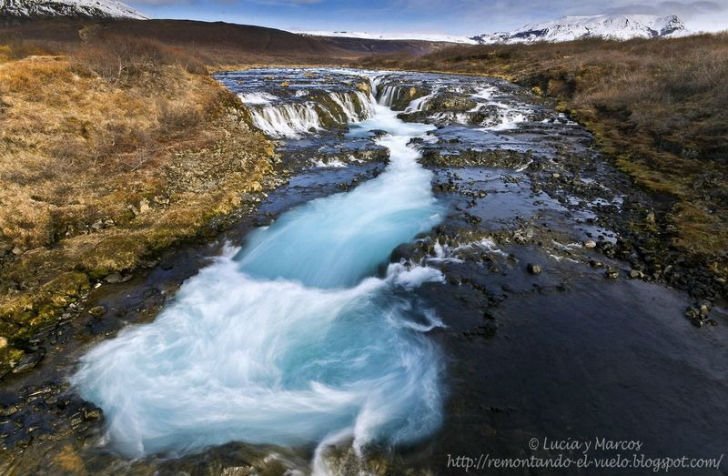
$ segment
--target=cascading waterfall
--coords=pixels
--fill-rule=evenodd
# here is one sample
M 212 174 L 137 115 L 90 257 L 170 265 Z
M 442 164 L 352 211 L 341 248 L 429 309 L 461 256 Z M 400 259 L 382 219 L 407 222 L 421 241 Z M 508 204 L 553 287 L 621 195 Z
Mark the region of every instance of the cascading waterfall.
M 384 278 L 372 277 L 394 247 L 433 227 L 439 220 L 442 212 L 431 192 L 431 174 L 417 163 L 419 153 L 407 144 L 414 137 L 422 136 L 434 126 L 401 122 L 389 108 L 368 101 L 366 108 L 373 116 L 359 126 L 364 129 L 388 131 L 377 142 L 390 150 L 390 163 L 382 174 L 351 191 L 315 200 L 282 215 L 272 226 L 256 230 L 242 249 L 231 249 L 182 285 L 175 299 L 152 323 L 130 328 L 86 353 L 72 382 L 82 396 L 103 409 L 108 426 L 108 440 L 118 451 L 133 457 L 157 453 L 180 454 L 232 441 L 286 445 L 326 444 L 350 440 L 358 453 L 374 442 L 390 445 L 414 442 L 432 433 L 441 423 L 441 357 L 425 333 L 442 323 L 409 292 L 423 282 L 443 280 L 436 269 L 391 264 Z M 309 118 L 301 120 L 302 111 L 277 105 L 275 131 L 302 131 Z M 318 449 L 315 470 L 325 468 Z M 361 117 L 361 110 L 355 116 L 343 98 L 339 98 L 352 117 Z
M 270 102 L 270 95 L 248 94 L 242 97 L 243 101 L 248 105 L 254 125 L 269 136 L 279 138 L 297 138 L 304 134 L 324 130 L 327 120 L 331 123 L 342 125 L 359 122 L 368 118 L 372 113 L 372 102 L 366 93 L 359 91 L 349 92 L 328 92 L 327 96 L 331 103 L 311 101 L 290 103 Z
M 412 100 L 409 104 L 405 109 L 404 113 L 410 113 L 419 112 L 423 111 L 428 101 L 437 95 L 438 91 L 436 90 L 429 94 Z
M 382 89 L 381 95 L 380 95 L 378 100 L 379 104 L 389 107 L 391 107 L 394 103 L 399 97 L 401 93 L 401 89 L 396 85 L 385 85 Z
M 400 85 L 394 84 L 384 84 L 387 78 L 386 75 L 376 75 L 371 78 L 372 93 L 378 104 L 391 108 L 396 100 L 399 99 L 402 92 Z
M 302 134 L 323 129 L 322 122 L 316 104 L 311 102 L 306 102 L 297 104 L 267 104 L 261 107 L 255 108 L 251 108 L 251 114 L 254 125 L 268 135 L 274 137 L 285 137 L 294 138 L 298 137 Z
M 346 93 L 333 92 L 329 94 L 331 99 L 340 107 L 348 123 L 355 123 L 370 117 L 373 112 L 371 99 L 368 95 L 361 91 L 354 91 L 356 92 Z

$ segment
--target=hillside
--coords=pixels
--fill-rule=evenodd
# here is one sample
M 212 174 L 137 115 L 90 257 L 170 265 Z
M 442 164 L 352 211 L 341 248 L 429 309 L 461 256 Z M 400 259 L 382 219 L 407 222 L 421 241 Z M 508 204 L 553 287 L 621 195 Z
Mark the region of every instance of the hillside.
M 429 53 L 441 48 L 443 44 L 412 40 L 381 41 L 364 39 L 328 38 L 299 35 L 272 28 L 216 22 L 215 23 L 183 20 L 121 20 L 102 22 L 85 19 L 56 18 L 22 22 L 0 26 L 0 42 L 23 42 L 27 48 L 37 44 L 40 48 L 69 51 L 106 38 L 141 38 L 158 41 L 168 46 L 185 50 L 210 66 L 239 65 L 261 63 L 294 64 L 333 64 L 375 54 L 390 54 L 395 53 L 418 56 Z

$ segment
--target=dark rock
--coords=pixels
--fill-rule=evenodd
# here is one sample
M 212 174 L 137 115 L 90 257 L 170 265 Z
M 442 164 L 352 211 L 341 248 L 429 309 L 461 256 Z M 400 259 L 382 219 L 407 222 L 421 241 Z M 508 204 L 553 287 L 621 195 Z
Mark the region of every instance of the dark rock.
M 691 323 L 697 327 L 701 327 L 707 323 L 709 323 L 708 315 L 709 311 L 709 308 L 706 308 L 702 306 L 691 306 L 687 308 L 685 312 L 685 316 L 689 319 Z
M 105 277 L 105 281 L 110 284 L 115 284 L 123 282 L 123 277 L 118 273 L 112 273 Z
M 0 417 L 8 417 L 13 415 L 19 411 L 21 406 L 17 405 L 10 405 L 6 407 L 0 407 Z
M 101 410 L 97 408 L 84 408 L 81 413 L 84 420 L 89 421 L 93 421 L 100 420 L 102 416 Z
M 101 317 L 106 313 L 106 309 L 104 306 L 100 305 L 98 306 L 93 307 L 87 312 L 91 315 L 95 317 Z
M 41 362 L 44 356 L 44 352 L 40 351 L 35 352 L 26 353 L 18 362 L 12 371 L 14 374 L 18 374 L 34 368 Z

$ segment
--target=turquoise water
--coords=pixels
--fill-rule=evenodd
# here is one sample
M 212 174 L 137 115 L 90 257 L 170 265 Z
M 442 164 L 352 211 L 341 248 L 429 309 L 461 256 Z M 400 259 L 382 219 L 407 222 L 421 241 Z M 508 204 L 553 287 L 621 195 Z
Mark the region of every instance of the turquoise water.
M 381 175 L 351 191 L 312 201 L 281 216 L 272 226 L 254 231 L 243 249 L 231 249 L 182 285 L 175 299 L 152 323 L 130 328 L 86 353 L 72 381 L 82 396 L 103 409 L 107 424 L 109 445 L 132 458 L 154 453 L 181 454 L 232 441 L 315 446 L 325 442 L 351 440 L 357 451 L 374 442 L 387 445 L 416 442 L 437 430 L 442 418 L 441 357 L 425 333 L 440 324 L 436 317 L 418 305 L 409 291 L 423 282 L 443 279 L 434 269 L 391 264 L 384 278 L 373 276 L 395 247 L 438 223 L 442 211 L 431 194 L 430 173 L 417 164 L 418 152 L 406 144 L 414 137 L 424 135 L 431 126 L 402 123 L 390 109 L 376 104 L 373 117 L 358 126 L 358 131 L 380 129 L 388 132 L 377 141 L 390 150 L 390 164 Z

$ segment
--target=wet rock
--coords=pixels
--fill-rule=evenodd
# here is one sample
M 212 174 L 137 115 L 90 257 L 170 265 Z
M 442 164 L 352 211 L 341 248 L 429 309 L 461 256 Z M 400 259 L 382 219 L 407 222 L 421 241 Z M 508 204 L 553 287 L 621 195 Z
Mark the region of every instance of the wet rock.
M 34 368 L 43 360 L 44 354 L 41 350 L 36 352 L 27 353 L 21 357 L 16 366 L 13 368 L 12 373 L 17 374 L 30 370 Z
M 530 274 L 534 275 L 538 275 L 542 272 L 542 268 L 539 264 L 529 263 L 527 266 L 527 270 Z
M 132 275 L 128 275 L 124 276 L 119 273 L 112 273 L 110 274 L 104 278 L 104 281 L 110 284 L 114 284 L 123 283 L 129 281 L 132 277 Z
M 402 261 L 409 261 L 413 259 L 416 255 L 417 249 L 418 247 L 416 243 L 404 243 L 395 248 L 390 255 L 390 262 L 394 263 L 398 263 Z
M 13 415 L 19 412 L 21 408 L 20 405 L 16 404 L 13 404 L 5 406 L 0 406 L 0 417 L 8 417 Z
M 710 312 L 710 308 L 707 304 L 703 304 L 698 306 L 691 306 L 687 308 L 685 312 L 685 316 L 689 319 L 691 323 L 697 327 L 702 327 L 708 323 L 712 324 L 715 322 L 708 318 Z
M 120 273 L 112 273 L 105 277 L 104 280 L 105 281 L 110 284 L 114 284 L 121 283 L 123 279 Z
M 608 279 L 616 280 L 619 276 L 619 270 L 609 267 L 605 273 L 605 277 Z
M 106 313 L 106 309 L 104 306 L 100 305 L 98 306 L 92 307 L 92 308 L 88 310 L 88 313 L 94 317 L 101 317 Z
M 584 247 L 588 249 L 593 249 L 597 247 L 597 243 L 593 240 L 588 240 L 584 242 Z
M 425 110 L 432 112 L 463 112 L 471 110 L 477 106 L 477 102 L 470 97 L 458 95 L 453 93 L 442 93 L 429 100 L 425 106 Z
M 86 421 L 96 421 L 101 419 L 102 415 L 102 411 L 100 409 L 93 407 L 95 408 L 82 408 L 81 413 L 82 418 Z
M 485 325 L 478 326 L 467 331 L 463 332 L 463 336 L 467 338 L 473 338 L 477 337 L 486 339 L 495 336 L 497 330 L 497 326 L 493 323 L 488 323 Z
M 631 271 L 630 269 L 629 277 L 632 279 L 643 279 L 644 277 L 644 273 L 641 271 L 636 269 L 632 269 Z

